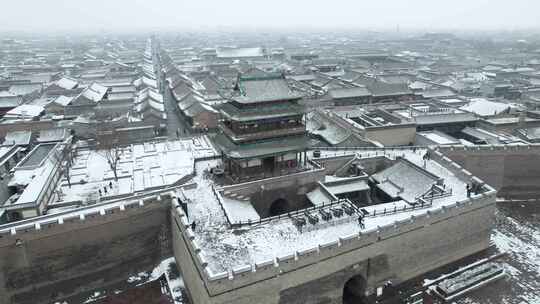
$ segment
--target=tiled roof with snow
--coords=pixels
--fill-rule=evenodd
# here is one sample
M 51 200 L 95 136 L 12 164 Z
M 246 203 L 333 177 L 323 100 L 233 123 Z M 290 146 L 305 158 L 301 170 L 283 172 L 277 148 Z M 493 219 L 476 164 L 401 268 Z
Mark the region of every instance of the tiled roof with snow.
M 298 99 L 302 97 L 299 93 L 293 92 L 286 81 L 284 77 L 275 77 L 271 76 L 269 77 L 240 79 L 238 86 L 240 91 L 240 96 L 234 97 L 237 102 L 244 103 L 252 103 L 272 101 L 283 100 Z
M 364 97 L 371 96 L 371 93 L 367 88 L 363 87 L 355 87 L 353 88 L 348 88 L 330 89 L 329 91 L 329 95 L 334 99 L 342 99 L 347 98 Z
M 71 90 L 77 87 L 78 86 L 78 82 L 75 80 L 70 78 L 64 77 L 57 81 L 56 80 L 56 85 L 62 88 L 67 90 Z
M 50 181 L 53 172 L 58 164 L 53 159 L 49 158 L 45 162 L 42 166 L 38 168 L 33 171 L 34 173 L 31 180 L 15 204 L 31 204 L 37 202 L 41 194 L 46 188 L 47 183 Z
M 217 57 L 220 58 L 232 58 L 253 57 L 260 57 L 264 56 L 264 51 L 263 49 L 259 47 L 254 47 L 256 48 L 221 48 L 217 50 Z
M 159 112 L 163 112 L 165 111 L 163 103 L 160 103 L 150 99 L 149 99 L 140 103 L 135 106 L 136 111 L 140 113 L 147 111 L 145 110 L 151 109 L 155 110 Z
M 69 97 L 61 95 L 62 96 L 58 96 L 55 100 L 54 98 L 53 103 L 63 106 L 68 106 L 66 105 L 70 104 L 73 99 L 73 97 Z
M 416 165 L 405 160 L 399 160 L 398 162 L 388 168 L 373 175 L 372 178 L 378 182 L 378 188 L 379 188 L 391 197 L 396 198 L 398 197 L 410 203 L 415 202 L 417 197 L 425 193 L 437 182 L 437 178 L 418 167 Z
M 438 98 L 453 97 L 457 95 L 451 90 L 449 89 L 428 89 L 421 93 L 422 97 L 425 98 L 429 99 L 430 98 Z
M 194 103 L 184 111 L 184 114 L 189 117 L 194 117 L 199 114 L 205 112 L 218 113 L 215 109 L 203 102 L 197 102 L 195 103 Z
M 7 91 L 0 91 L 0 108 L 12 108 L 17 106 L 21 104 L 23 100 L 21 96 L 17 96 Z
M 19 84 L 10 86 L 9 91 L 15 95 L 23 96 L 34 92 L 36 91 L 40 91 L 42 88 L 42 84 L 38 83 L 33 83 L 35 84 Z
M 178 102 L 178 105 L 179 109 L 183 111 L 190 107 L 194 104 L 196 103 L 200 103 L 204 102 L 204 100 L 199 94 L 195 93 L 190 93 L 192 94 L 188 94 Z
M 407 84 L 395 83 L 388 83 L 377 81 L 367 85 L 368 89 L 372 92 L 373 96 L 387 96 L 406 95 L 412 93 L 409 88 Z
M 135 104 L 141 103 L 148 100 L 151 100 L 155 102 L 163 104 L 163 97 L 159 92 L 155 90 L 150 88 L 147 88 L 139 92 L 135 99 Z
M 426 132 L 418 132 L 416 136 L 420 136 L 424 137 L 435 144 L 442 145 L 446 145 L 453 144 L 455 145 L 460 144 L 458 140 L 444 133 L 437 131 L 430 131 Z
M 145 87 L 150 87 L 156 89 L 157 89 L 157 81 L 148 77 L 145 75 L 140 78 L 136 79 L 132 84 L 138 88 Z
M 97 102 L 101 101 L 104 97 L 108 90 L 108 88 L 99 84 L 95 83 L 93 83 L 90 87 L 86 88 L 82 93 L 83 96 L 92 101 Z
M 24 104 L 17 107 L 8 111 L 5 115 L 6 118 L 11 117 L 36 117 L 40 115 L 44 111 L 44 107 L 43 106 L 35 105 Z
M 474 113 L 480 116 L 492 116 L 500 114 L 510 109 L 510 105 L 503 103 L 491 101 L 483 98 L 474 98 L 466 105 L 459 108 L 463 110 Z

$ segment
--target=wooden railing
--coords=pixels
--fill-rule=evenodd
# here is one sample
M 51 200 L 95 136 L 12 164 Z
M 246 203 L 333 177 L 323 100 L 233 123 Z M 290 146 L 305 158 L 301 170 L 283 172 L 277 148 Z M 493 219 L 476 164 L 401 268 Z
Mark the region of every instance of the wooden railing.
M 301 125 L 293 128 L 287 127 L 281 129 L 265 131 L 260 131 L 252 133 L 236 134 L 232 130 L 222 123 L 220 121 L 219 125 L 226 135 L 230 137 L 234 141 L 244 141 L 262 139 L 273 137 L 285 136 L 286 135 L 301 134 L 306 132 L 305 126 Z
M 394 214 L 406 212 L 423 209 L 426 209 L 432 207 L 432 203 L 431 201 L 429 202 L 422 199 L 419 199 L 416 204 L 410 206 L 404 205 L 401 207 L 394 206 L 393 208 L 374 209 L 373 211 L 365 215 L 365 217 L 373 217 L 393 215 Z
M 268 223 L 275 220 L 292 219 L 304 216 L 306 212 L 308 213 L 335 206 L 347 205 L 354 209 L 356 216 L 348 216 L 356 220 L 358 217 L 369 218 L 384 216 L 388 216 L 401 213 L 430 208 L 433 206 L 432 202 L 419 199 L 416 204 L 408 206 L 404 205 L 401 207 L 374 209 L 371 211 L 366 211 L 365 209 L 356 206 L 347 199 L 342 199 L 324 204 L 294 211 L 279 215 L 260 219 L 258 220 L 252 220 L 233 222 L 230 220 L 224 207 L 217 189 L 213 188 L 213 193 L 217 200 L 231 228 L 239 228 L 243 226 L 254 226 Z M 321 221 L 323 224 L 325 221 Z

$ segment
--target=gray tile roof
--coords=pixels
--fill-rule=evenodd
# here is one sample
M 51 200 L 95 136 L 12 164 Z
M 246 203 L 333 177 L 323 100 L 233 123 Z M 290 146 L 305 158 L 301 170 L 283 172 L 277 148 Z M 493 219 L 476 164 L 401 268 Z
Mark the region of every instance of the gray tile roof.
M 372 178 L 378 182 L 378 187 L 390 196 L 394 198 L 400 197 L 407 202 L 414 202 L 418 196 L 422 195 L 428 191 L 437 181 L 437 177 L 409 162 L 404 160 L 399 160 L 397 163 L 373 175 Z
M 240 103 L 253 103 L 275 101 L 284 100 L 299 99 L 303 96 L 298 93 L 292 91 L 284 77 L 280 77 L 270 76 L 271 77 L 257 78 L 250 78 L 246 79 L 240 78 L 238 85 L 240 92 L 240 96 L 234 97 L 234 100 Z
M 262 119 L 286 117 L 301 115 L 305 114 L 305 108 L 297 104 L 291 103 L 287 105 L 271 106 L 267 106 L 255 108 L 244 109 L 240 109 L 229 103 L 224 104 L 220 104 L 218 108 L 224 116 L 225 116 L 236 121 L 249 121 Z
M 330 96 L 334 99 L 342 99 L 346 98 L 363 97 L 371 96 L 371 93 L 367 88 L 363 87 L 354 87 L 356 88 L 351 88 L 333 89 L 329 90 L 329 92 Z
M 306 149 L 308 145 L 308 140 L 307 136 L 299 136 L 280 138 L 263 142 L 259 142 L 251 144 L 246 144 L 236 145 L 229 140 L 224 134 L 218 134 L 214 139 L 214 143 L 225 153 L 230 157 L 240 159 L 261 157 L 273 155 L 282 154 L 293 151 L 302 151 Z
M 400 84 L 402 83 L 395 84 L 378 81 L 367 86 L 370 91 L 372 92 L 373 96 L 390 96 L 403 95 L 412 94 L 412 91 L 409 89 L 407 84 Z

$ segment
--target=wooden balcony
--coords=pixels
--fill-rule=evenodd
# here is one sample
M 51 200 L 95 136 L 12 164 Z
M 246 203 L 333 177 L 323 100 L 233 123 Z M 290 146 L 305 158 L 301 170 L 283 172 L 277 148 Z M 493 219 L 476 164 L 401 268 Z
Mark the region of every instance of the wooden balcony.
M 272 138 L 291 135 L 298 135 L 305 134 L 306 130 L 304 125 L 299 125 L 291 127 L 290 126 L 280 129 L 271 130 L 265 131 L 258 131 L 250 133 L 238 134 L 235 133 L 224 124 L 221 122 L 219 122 L 219 126 L 227 136 L 235 142 L 241 142 L 257 140 Z

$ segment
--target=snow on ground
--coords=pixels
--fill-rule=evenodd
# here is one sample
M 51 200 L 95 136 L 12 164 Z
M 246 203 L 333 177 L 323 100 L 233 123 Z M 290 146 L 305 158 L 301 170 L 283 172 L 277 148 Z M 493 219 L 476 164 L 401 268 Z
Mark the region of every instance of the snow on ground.
M 171 294 L 175 304 L 180 304 L 184 303 L 185 295 L 185 288 L 183 280 L 178 271 L 176 263 L 174 257 L 170 257 L 165 259 L 150 272 L 141 272 L 128 277 L 127 283 L 131 284 L 135 284 L 135 286 L 140 286 L 146 283 L 157 280 L 163 275 L 165 275 Z
M 106 151 L 98 151 L 88 150 L 79 152 L 70 171 L 70 178 L 71 186 L 69 186 L 67 179 L 63 178 L 60 185 L 60 199 L 67 202 L 79 201 L 85 204 L 91 204 L 103 199 L 121 195 L 125 195 L 171 184 L 192 173 L 193 169 L 193 162 L 195 157 L 210 156 L 216 153 L 207 143 L 204 138 L 197 138 L 192 140 L 151 142 L 133 145 L 122 150 L 117 169 L 118 180 L 115 182 L 114 173 L 107 161 Z
M 254 222 L 259 220 L 260 217 L 253 206 L 249 200 L 242 200 L 230 198 L 222 195 L 222 201 L 224 209 L 229 219 L 233 223 L 246 222 L 250 220 Z
M 175 304 L 179 304 L 184 303 L 183 299 L 185 298 L 184 292 L 185 288 L 183 280 L 178 271 L 176 262 L 173 256 L 169 258 L 164 260 L 154 269 L 150 275 L 149 280 L 154 280 L 160 277 L 164 274 L 167 280 L 169 288 L 173 298 Z
M 97 300 L 106 298 L 106 294 L 102 292 L 99 291 L 95 291 L 87 300 L 82 303 L 91 303 L 97 301 Z
M 498 281 L 483 288 L 473 292 L 465 297 L 456 301 L 457 304 L 535 304 L 540 303 L 540 232 L 539 228 L 540 220 L 540 205 L 498 204 L 497 225 L 492 235 L 492 240 L 498 252 L 507 252 L 506 256 L 501 259 L 500 263 L 507 270 L 508 278 Z
M 149 286 L 147 284 L 160 279 L 164 276 L 168 286 L 174 304 L 181 304 L 186 303 L 186 295 L 184 283 L 177 266 L 174 257 L 170 257 L 161 261 L 161 263 L 151 270 L 130 275 L 125 281 L 114 286 L 111 286 L 106 289 L 101 289 L 95 290 L 86 295 L 83 296 L 82 300 L 74 299 L 64 302 L 58 302 L 54 304 L 75 304 L 84 303 L 88 304 L 95 303 L 101 303 L 102 300 L 114 294 L 119 294 L 144 285 Z M 161 291 L 163 295 L 168 295 L 167 290 L 162 288 Z
M 341 222 L 334 225 L 320 225 L 321 229 L 306 229 L 301 234 L 290 219 L 275 221 L 268 224 L 233 230 L 228 228 L 226 218 L 213 193 L 212 188 L 213 183 L 206 169 L 217 166 L 217 161 L 197 163 L 197 176 L 192 180 L 198 184 L 197 189 L 186 190 L 185 194 L 192 201 L 188 206 L 189 222 L 196 221 L 195 240 L 202 248 L 211 270 L 217 273 L 245 265 L 268 260 L 277 257 L 291 254 L 296 251 L 315 247 L 319 244 L 337 241 L 339 237 L 343 237 L 358 233 L 360 228 L 356 220 Z M 453 195 L 451 196 L 434 200 L 434 208 L 453 203 L 460 200 L 466 199 L 466 184 L 440 165 L 432 161 L 428 161 L 425 168 L 430 172 L 445 179 L 447 187 L 453 188 Z M 385 216 L 367 218 L 364 222 L 365 226 L 364 231 L 375 229 L 379 226 L 391 224 L 396 221 L 406 219 L 413 215 L 425 213 L 425 209 Z M 404 156 L 421 167 L 424 163 L 422 157 L 426 151 L 408 151 L 389 151 L 385 154 L 392 159 L 398 156 Z M 362 150 L 362 156 L 369 157 L 366 152 Z M 371 152 L 370 157 L 375 156 L 375 152 Z

